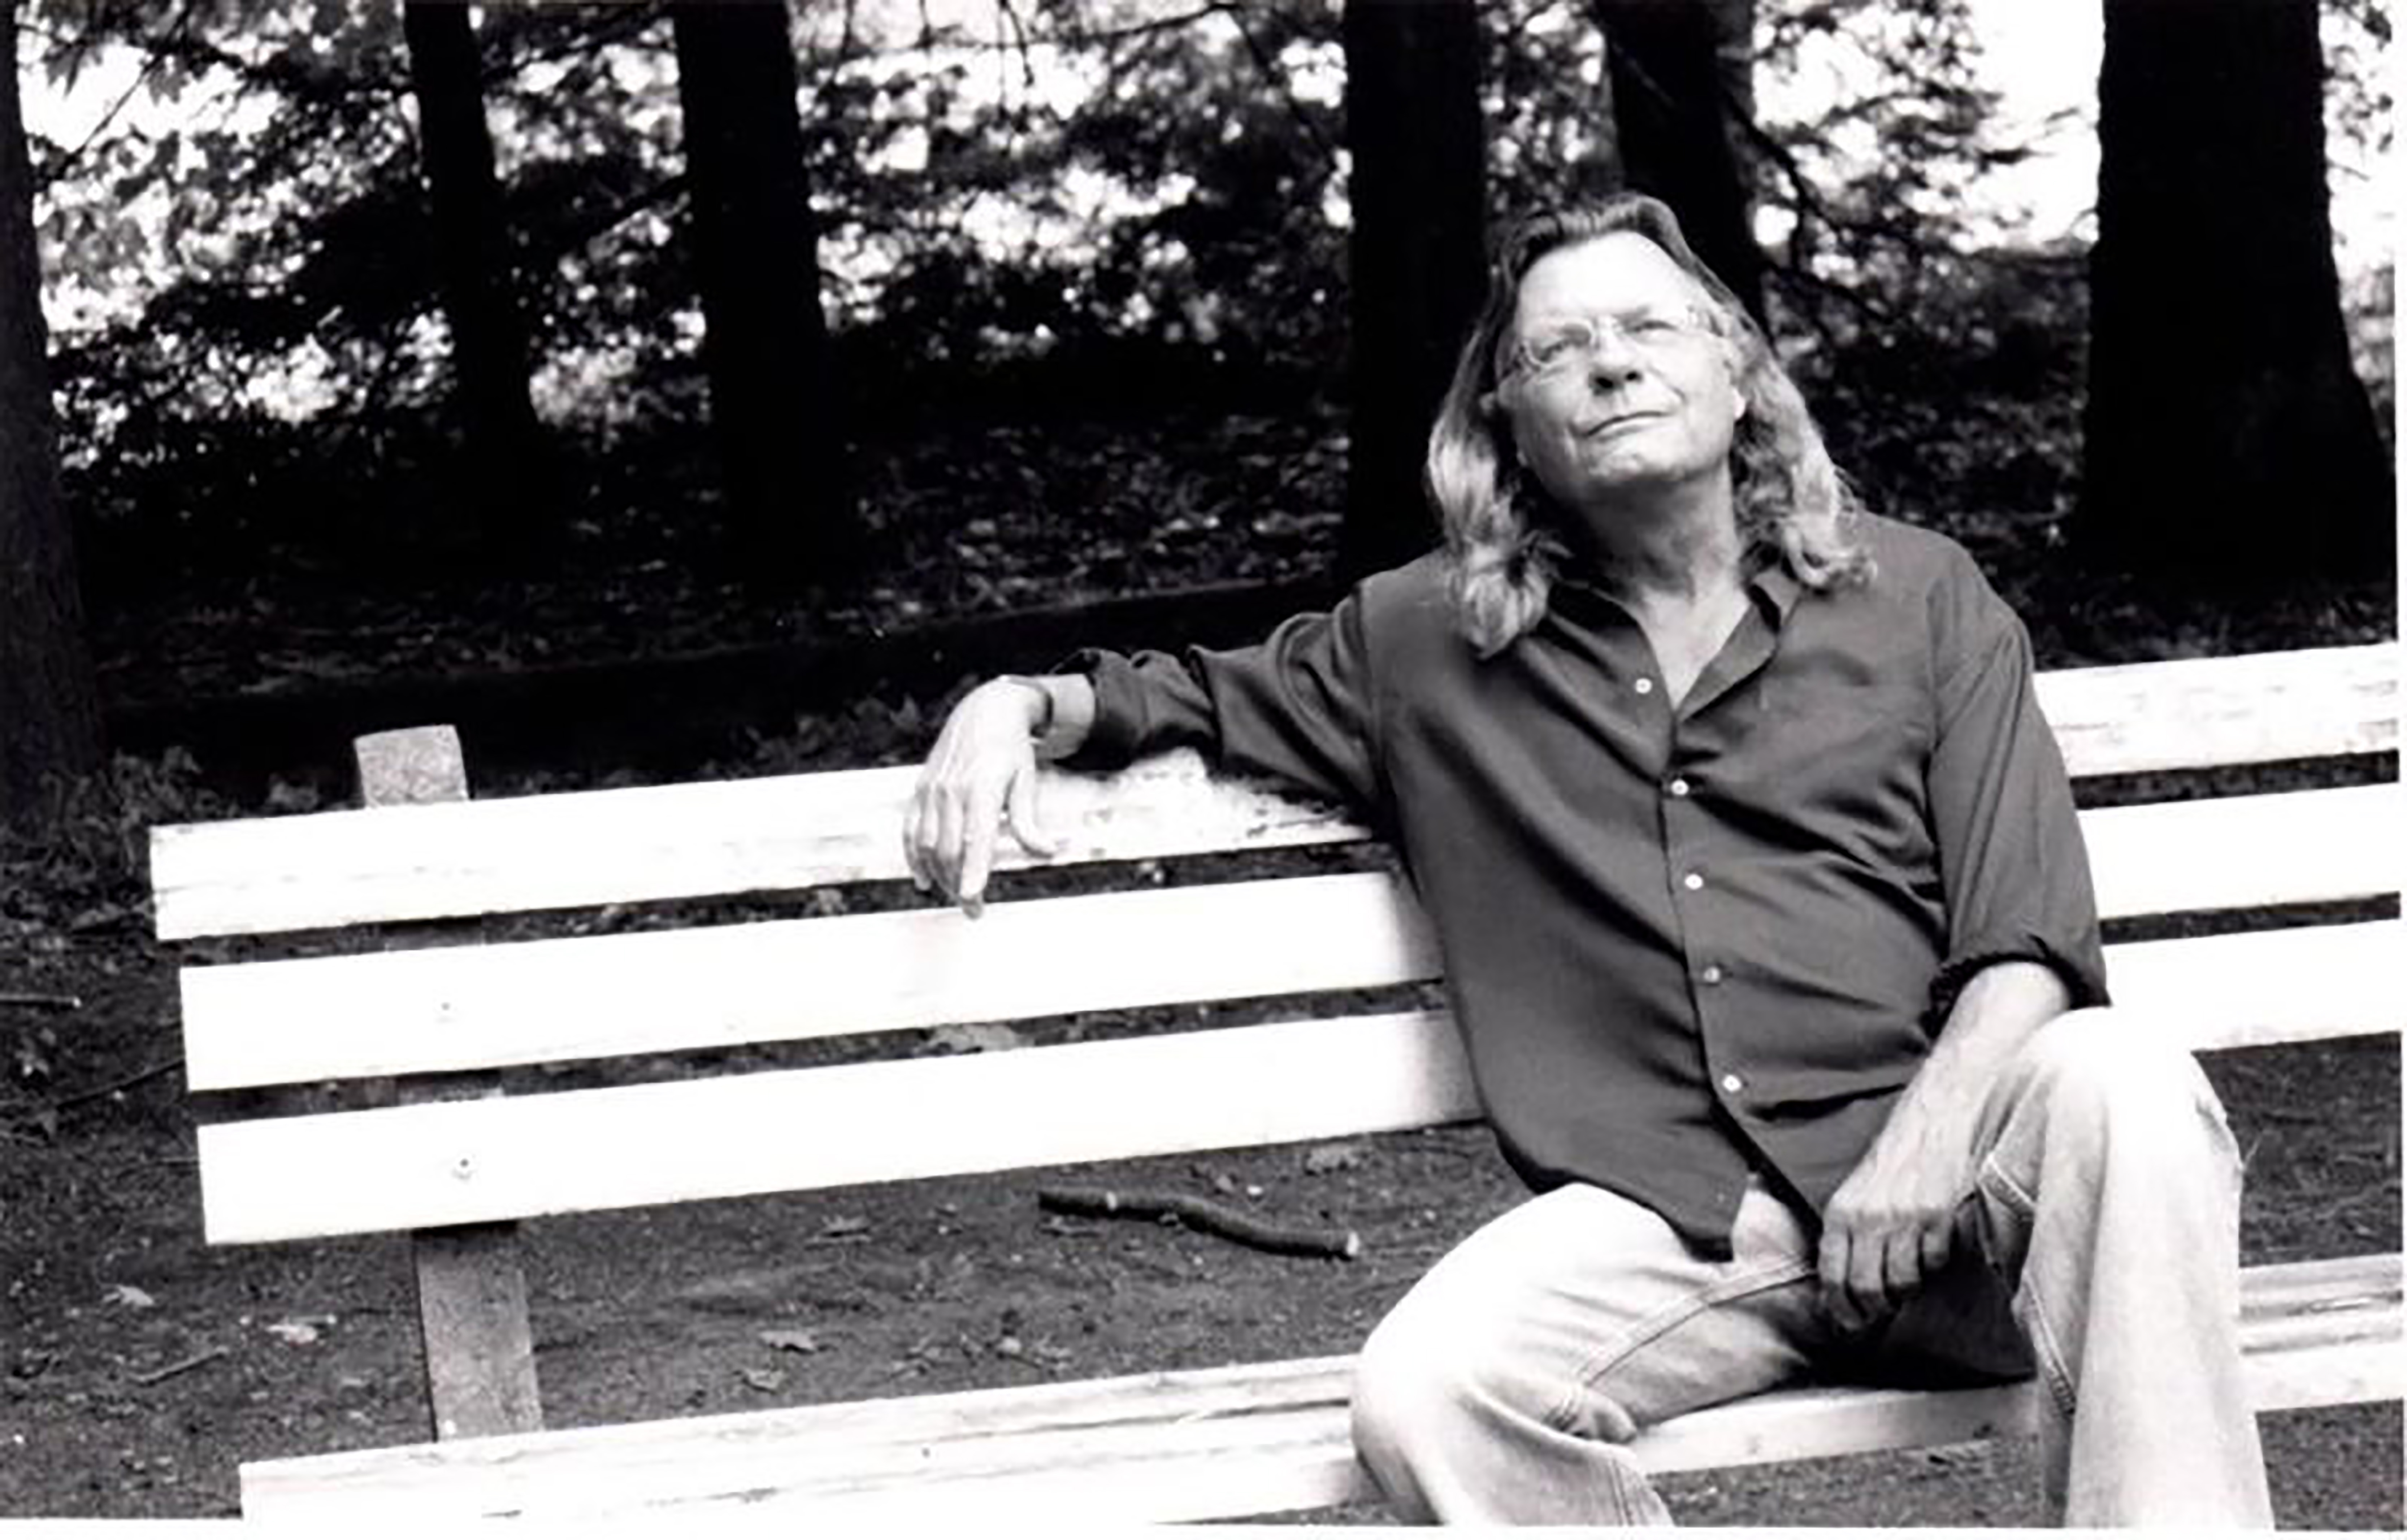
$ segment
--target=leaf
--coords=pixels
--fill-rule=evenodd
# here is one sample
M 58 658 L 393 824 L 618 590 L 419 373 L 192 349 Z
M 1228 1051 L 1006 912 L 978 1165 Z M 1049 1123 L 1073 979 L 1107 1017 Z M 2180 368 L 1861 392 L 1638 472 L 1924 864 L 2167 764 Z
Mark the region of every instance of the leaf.
M 1366 1157 L 1365 1147 L 1359 1142 L 1346 1141 L 1317 1146 L 1303 1153 L 1303 1162 L 1304 1171 L 1316 1175 L 1354 1168 L 1362 1165 Z
M 105 1297 L 108 1303 L 135 1309 L 149 1309 L 156 1307 L 155 1297 L 138 1287 L 121 1284 L 111 1287 Z
M 824 1350 L 825 1345 L 819 1341 L 813 1331 L 796 1329 L 765 1330 L 758 1334 L 758 1340 L 773 1349 L 810 1355 Z
M 785 1386 L 787 1378 L 783 1370 L 756 1368 L 742 1371 L 741 1378 L 746 1385 L 754 1390 L 765 1393 L 774 1393 Z
M 928 1034 L 931 1046 L 942 1052 L 962 1053 L 1006 1051 L 1026 1047 L 1030 1041 L 1026 1035 L 1010 1026 L 998 1024 L 967 1024 L 935 1028 Z

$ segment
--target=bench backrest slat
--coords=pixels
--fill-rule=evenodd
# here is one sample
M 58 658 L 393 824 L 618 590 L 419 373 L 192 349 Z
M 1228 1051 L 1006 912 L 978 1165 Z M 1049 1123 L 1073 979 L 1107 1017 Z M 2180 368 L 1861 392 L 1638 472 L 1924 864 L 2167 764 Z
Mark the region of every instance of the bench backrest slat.
M 186 968 L 182 978 L 189 1085 L 207 1089 L 590 1058 L 1405 982 L 1437 976 L 1437 959 L 1418 910 L 1386 873 L 1365 872 L 998 903 L 975 921 L 949 908 L 525 942 Z
M 2407 922 L 2381 920 L 2114 944 L 2107 948 L 2109 987 L 2116 1004 L 2161 1023 L 2165 1031 L 2193 1050 L 2222 1049 L 2398 1031 L 2407 1024 L 2407 994 L 2390 982 L 2400 957 L 2407 955 Z
M 716 895 L 902 878 L 898 819 L 918 771 L 898 768 L 163 827 L 151 834 L 158 933 L 178 939 Z M 2390 643 L 2056 671 L 2040 676 L 2038 693 L 2076 776 L 2386 751 L 2399 744 L 2398 646 Z M 1168 756 L 1104 783 L 1048 774 L 1045 796 L 1048 820 L 1070 838 L 1069 860 L 1126 859 L 1360 840 L 1365 831 L 1342 818 L 1253 787 L 1209 778 L 1192 755 Z M 1023 864 L 1008 848 L 1003 865 Z
M 2074 776 L 2115 774 L 2385 752 L 2399 747 L 2400 649 L 2395 643 L 2106 666 L 2044 672 L 2036 679 L 2040 702 Z
M 1409 982 L 1437 976 L 1437 960 L 1417 907 L 1390 876 L 1363 872 L 992 904 L 978 921 L 946 909 L 187 968 L 182 975 L 188 1082 L 197 1090 L 566 1060 Z M 2082 814 L 2104 912 L 2113 916 L 2272 902 L 2345 898 L 2395 891 L 2398 874 L 2386 843 L 2363 836 L 2397 816 L 2397 788 L 2380 785 L 2092 810 Z
M 2400 873 L 2389 831 L 2398 827 L 2402 805 L 2400 788 L 2391 783 L 2367 785 L 2092 809 L 2080 815 L 2101 916 L 2106 918 L 2371 897 L 2399 892 Z
M 917 768 L 891 768 L 478 801 L 440 809 L 351 811 L 154 829 L 151 854 L 159 934 L 179 939 L 747 893 L 905 878 L 900 834 Z M 1238 781 L 1212 779 L 1196 755 L 1181 752 L 1103 779 L 1047 771 L 1041 801 L 1047 821 L 1070 841 L 1063 862 L 1141 859 L 1206 851 L 1266 849 L 1360 841 L 1368 831 L 1336 814 Z M 1005 869 L 1028 863 L 1010 846 L 998 863 Z
M 200 1130 L 204 1207 L 211 1242 L 296 1238 L 1201 1150 L 1334 1137 L 1472 1118 L 1478 1105 L 1449 1022 L 1440 1013 L 1353 1016 L 945 1058 L 897 1060 L 605 1089 L 212 1125 Z M 2403 1005 L 2385 966 L 2407 940 L 2407 923 L 2386 921 L 2110 947 L 2109 966 L 2119 998 L 2192 1048 L 2313 1035 L 2338 1021 L 2349 1031 L 2397 1030 Z
M 1303 1140 L 1382 1127 L 1413 1127 L 1474 1116 L 1477 1104 L 1448 1020 L 1412 1012 L 933 1059 L 888 1061 L 540 1095 L 221 1124 L 200 1129 L 205 1230 L 210 1242 L 297 1238 L 1008 1168 L 1119 1155 Z
M 272 1239 L 506 1221 L 540 1214 L 1360 1134 L 1472 1117 L 1476 1100 L 1445 1018 L 1410 1011 L 1204 1030 L 947 1058 L 920 1058 L 219 1124 L 201 1131 L 203 1199 L 211 1239 Z M 1432 979 L 1437 964 L 1417 909 L 1393 876 L 1361 871 L 1161 888 L 1123 872 L 1117 892 L 996 902 L 976 922 L 947 907 L 508 943 L 395 950 L 375 937 L 349 955 L 183 969 L 190 1081 L 197 1090 L 414 1075 L 1410 983 Z M 155 877 L 163 935 L 232 933 L 900 878 L 897 817 L 918 772 L 907 768 L 242 822 L 157 830 Z M 2043 675 L 2041 696 L 2077 775 L 2395 749 L 2396 649 L 2388 644 Z M 2098 808 L 2082 815 L 2107 917 L 2398 895 L 2402 796 L 2395 784 Z M 2406 1008 L 2390 982 L 2407 922 L 2383 919 L 2110 947 L 2115 995 L 2194 1048 L 2396 1029 Z M 1118 859 L 1361 840 L 1366 832 L 1328 812 L 1209 778 L 1191 754 L 1154 761 L 1108 781 L 1056 776 L 1047 783 L 1050 820 L 1072 834 L 1072 859 Z M 1317 999 L 1275 1007 L 1302 1016 L 1398 1005 Z

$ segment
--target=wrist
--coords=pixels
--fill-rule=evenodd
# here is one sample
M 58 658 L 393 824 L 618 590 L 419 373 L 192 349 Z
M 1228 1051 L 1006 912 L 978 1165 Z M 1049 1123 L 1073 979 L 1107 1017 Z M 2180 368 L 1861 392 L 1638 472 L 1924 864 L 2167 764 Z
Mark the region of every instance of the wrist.
M 1027 728 L 1032 739 L 1041 740 L 1056 728 L 1061 713 L 1054 692 L 1041 677 L 1006 673 L 999 682 L 1018 687 L 1032 698 L 1033 703 Z

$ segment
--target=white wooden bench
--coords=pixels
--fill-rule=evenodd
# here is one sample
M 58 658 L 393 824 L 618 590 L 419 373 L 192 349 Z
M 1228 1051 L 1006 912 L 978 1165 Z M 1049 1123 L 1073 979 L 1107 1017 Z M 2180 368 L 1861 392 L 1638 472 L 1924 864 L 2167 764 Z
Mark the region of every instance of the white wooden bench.
M 800 1505 L 854 1519 L 1076 1513 L 1107 1520 L 1256 1516 L 1364 1498 L 1344 1416 L 1349 1361 L 1329 1358 L 585 1429 L 543 1431 L 514 1228 L 534 1216 L 1407 1129 L 1478 1114 L 1447 1021 L 1412 1010 L 1167 1033 L 965 1056 L 904 1058 L 501 1097 L 499 1067 L 1426 980 L 1435 965 L 1412 901 L 1379 869 L 1160 887 L 1132 875 L 1116 891 L 998 901 L 976 923 L 941 906 L 591 937 L 396 948 L 373 930 L 347 955 L 188 965 L 181 977 L 189 1083 L 197 1092 L 398 1077 L 393 1106 L 218 1122 L 198 1137 L 207 1239 L 226 1243 L 414 1231 L 435 1442 L 245 1464 L 242 1503 L 251 1516 L 513 1514 L 571 1516 L 679 1505 Z M 169 939 L 253 935 L 902 879 L 897 822 L 911 767 L 468 802 L 456 759 L 424 777 L 424 734 L 362 742 L 364 791 L 369 809 L 155 829 L 156 925 Z M 2395 751 L 2399 648 L 2386 645 L 2072 671 L 2043 677 L 2044 704 L 2079 777 Z M 2108 917 L 2398 897 L 2401 798 L 2386 784 L 2094 808 L 2083 819 Z M 2108 954 L 2116 997 L 2186 1024 L 2195 1050 L 2400 1030 L 2407 926 L 2380 917 L 2118 944 Z M 2400 1258 L 2384 1254 L 2249 1268 L 2243 1311 L 2252 1387 L 2264 1409 L 2398 1398 L 2403 1386 Z M 1943 1393 L 1797 1389 L 1686 1417 L 1643 1435 L 1645 1458 L 1667 1471 L 1958 1441 L 2027 1424 L 2025 1387 Z M 1362 831 L 1326 812 L 1211 778 L 1175 756 L 1104 782 L 1060 776 L 1047 785 L 1048 820 L 1074 836 L 1067 861 L 1108 862 L 1361 841 Z

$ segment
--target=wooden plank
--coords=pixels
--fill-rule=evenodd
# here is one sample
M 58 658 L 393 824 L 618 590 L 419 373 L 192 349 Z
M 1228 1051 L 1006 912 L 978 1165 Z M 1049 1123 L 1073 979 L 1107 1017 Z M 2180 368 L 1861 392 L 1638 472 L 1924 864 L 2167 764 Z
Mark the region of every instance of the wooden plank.
M 2402 1259 L 2396 1253 L 2365 1253 L 2352 1256 L 2256 1264 L 2243 1270 L 2243 1325 L 2250 1342 L 2259 1342 L 2268 1323 L 2286 1317 L 2314 1317 L 2347 1313 L 2371 1318 L 2386 1311 L 2395 1317 L 2402 1301 Z
M 918 770 L 897 768 L 484 801 L 405 812 L 331 812 L 153 829 L 151 858 L 158 933 L 166 940 L 902 878 L 899 819 Z M 2376 751 L 2398 746 L 2396 644 L 2076 670 L 2041 676 L 2039 688 L 2077 775 Z M 1103 780 L 1048 772 L 1043 797 L 1048 818 L 1071 841 L 1062 860 L 1126 859 L 1357 840 L 1364 831 L 1333 814 L 1204 774 L 1194 756 L 1180 753 Z M 1028 864 L 1007 847 L 1004 868 Z
M 1435 977 L 1438 960 L 1417 906 L 1383 873 L 1346 874 L 993 904 L 975 922 L 950 908 L 495 945 L 190 968 L 180 975 L 189 1085 L 199 1090 L 574 1059 L 1411 982 Z M 2391 828 L 2401 814 L 2399 788 L 2379 785 L 2094 810 L 2083 815 L 2103 913 L 2116 915 L 2348 897 L 2395 891 L 2400 873 L 2391 848 L 2366 832 Z M 2335 988 L 2354 1002 L 2348 982 L 2305 983 L 2309 996 Z
M 906 767 L 490 800 L 405 813 L 341 812 L 152 829 L 151 866 L 158 935 L 174 939 L 783 889 L 905 877 L 899 834 L 918 768 Z M 1057 864 L 1358 841 L 1366 831 L 1351 822 L 1238 781 L 1210 778 L 1197 756 L 1182 750 L 1103 779 L 1047 770 L 1041 800 L 1045 818 L 1069 841 Z M 1032 864 L 1006 841 L 1002 868 Z
M 189 1086 L 203 1089 L 583 1058 L 1175 1003 L 1384 985 L 1436 977 L 1437 957 L 1418 909 L 1385 873 L 1346 874 L 995 904 L 976 921 L 950 908 L 484 946 L 188 968 L 181 976 Z
M 811 1407 L 245 1464 L 241 1476 L 248 1518 L 303 1518 L 341 1509 L 428 1518 L 502 1512 L 563 1517 L 698 1505 L 706 1508 L 810 1505 L 814 1518 L 893 1519 L 1062 1511 L 1133 1521 L 1246 1517 L 1370 1497 L 1353 1459 L 1345 1416 L 1352 1360 L 1334 1358 Z M 1654 1471 L 1703 1468 L 1952 1443 L 2030 1428 L 2034 1410 L 2027 1386 L 1935 1393 L 1827 1387 L 1788 1390 L 1688 1415 L 1643 1434 L 1634 1448 Z M 2243 1334 L 2252 1393 L 2260 1410 L 2397 1397 L 2407 1378 L 2400 1344 L 2399 1257 L 2378 1256 L 2249 1269 L 2243 1275 Z
M 1016 1167 L 1131 1154 L 1286 1142 L 1375 1129 L 1419 1126 L 1474 1116 L 1477 1103 L 1448 1020 L 1414 1012 L 937 1059 L 876 1063 L 544 1095 L 218 1124 L 200 1129 L 205 1229 L 211 1242 L 289 1239 Z
M 516 1223 L 504 1222 L 419 1231 L 411 1236 L 412 1268 L 430 1432 L 439 1440 L 523 1433 L 543 1427 L 525 1282 L 518 1250 Z M 373 809 L 464 802 L 470 793 L 459 735 L 449 728 L 425 728 L 366 735 L 354 742 L 354 758 L 362 801 Z M 500 1096 L 503 1088 L 495 1074 L 449 1074 L 395 1082 L 392 1096 L 402 1106 Z M 364 1003 L 356 996 L 327 1002 L 325 1021 L 343 1021 Z
M 2080 815 L 2101 915 L 2113 917 L 2335 899 L 2398 893 L 2401 875 L 2395 835 L 2406 806 L 2395 783 L 2348 787 L 2095 809 Z
M 2172 1037 L 2193 1050 L 2226 1049 L 2407 1029 L 2407 993 L 2395 981 L 2400 959 L 2407 957 L 2407 921 L 2376 921 L 2118 944 L 2107 948 L 2109 988 L 2116 1004 L 2158 1021 Z
M 2038 698 L 2074 774 L 2096 775 L 2384 752 L 2399 747 L 2400 649 L 2395 643 L 2053 671 L 2038 676 Z
M 404 1125 L 387 1112 L 335 1114 L 203 1128 L 202 1176 L 210 1239 L 267 1239 L 468 1221 L 1341 1136 L 1474 1117 L 1478 1109 L 1447 1019 L 1417 1013 L 1349 1017 L 947 1059 L 904 1061 L 534 1096 Z M 2407 951 L 2407 921 L 2375 922 L 2116 945 L 2107 954 L 2117 999 L 2194 1050 L 2399 1029 L 2402 1004 L 2388 964 Z M 629 1147 L 628 1126 L 658 1127 L 661 1136 Z

